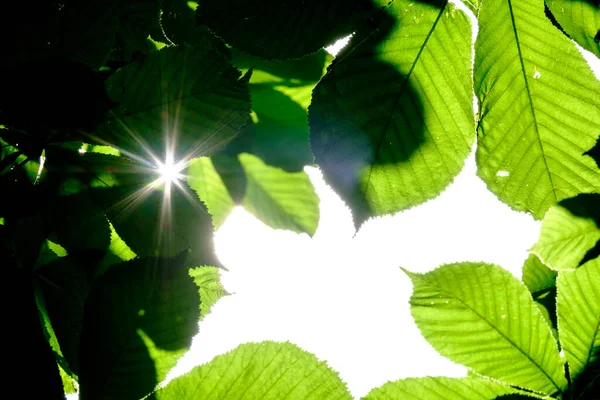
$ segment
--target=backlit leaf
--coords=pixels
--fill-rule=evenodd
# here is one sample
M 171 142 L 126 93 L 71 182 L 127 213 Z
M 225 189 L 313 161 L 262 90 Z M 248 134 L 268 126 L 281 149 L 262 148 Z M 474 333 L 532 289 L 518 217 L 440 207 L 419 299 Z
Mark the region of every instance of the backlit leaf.
M 561 271 L 557 280 L 558 296 L 557 304 L 558 312 L 558 321 L 561 344 L 568 362 L 571 377 L 575 378 L 587 368 L 600 368 L 600 258 L 596 258 L 573 271 Z
M 461 169 L 474 139 L 471 69 L 471 29 L 467 15 L 442 1 L 426 2 L 393 1 L 380 15 L 375 31 L 358 32 L 342 54 L 337 57 L 313 92 L 313 100 L 309 109 L 310 140 L 315 159 L 326 179 L 351 208 L 357 225 L 369 217 L 396 212 L 417 205 L 438 195 L 452 180 Z
M 487 379 L 472 377 L 457 378 L 437 377 L 425 377 L 423 378 L 410 378 L 389 382 L 378 388 L 371 390 L 368 395 L 363 398 L 363 400 L 468 400 L 489 400 L 501 395 L 517 393 L 515 389 Z
M 482 0 L 465 0 L 464 3 L 475 15 L 476 16 L 478 16 L 479 12 L 479 8 L 481 4 Z
M 190 274 L 199 289 L 201 304 L 200 303 L 201 314 L 200 318 L 202 319 L 209 314 L 212 306 L 222 297 L 228 295 L 220 282 L 220 278 L 219 269 L 209 266 L 203 266 L 191 269 L 190 270 Z
M 217 399 L 280 400 L 286 398 L 308 400 L 343 400 L 352 398 L 345 385 L 334 371 L 329 368 L 325 362 L 320 361 L 313 355 L 290 343 L 265 342 L 243 344 L 230 352 L 216 357 L 209 363 L 195 368 L 187 374 L 172 381 L 164 388 L 154 393 L 156 400 L 203 399 Z
M 590 249 L 600 240 L 600 194 L 584 194 L 576 197 L 564 200 L 558 204 L 551 207 L 544 217 L 538 241 L 530 250 L 542 260 L 544 264 L 556 270 L 563 270 L 576 268 Z
M 560 25 L 570 37 L 583 47 L 600 57 L 600 3 L 596 0 L 546 0 L 546 4 Z
M 199 198 L 203 201 L 212 217 L 215 228 L 219 228 L 223 224 L 235 205 L 220 174 L 217 171 L 210 157 L 201 157 L 191 161 L 188 167 L 186 179 L 191 188 L 198 194 Z
M 478 373 L 514 385 L 549 394 L 564 390 L 567 384 L 557 346 L 549 328 L 533 301 L 526 287 L 507 271 L 498 266 L 489 263 L 464 263 L 444 265 L 426 274 L 408 273 L 414 285 L 411 300 L 411 312 L 424 337 L 441 354 L 456 362 L 463 364 Z
M 479 127 L 477 156 L 478 173 L 495 194 L 514 209 L 530 212 L 539 220 L 551 205 L 561 200 L 582 193 L 600 191 L 600 171 L 591 158 L 582 155 L 594 145 L 600 134 L 600 84 L 573 43 L 556 29 L 545 15 L 543 0 L 486 0 L 480 7 L 479 22 L 480 30 L 476 44 L 475 72 L 474 79 L 482 117 Z
M 286 229 L 300 233 L 305 232 L 312 236 L 315 232 L 319 221 L 319 200 L 307 174 L 303 172 L 287 172 L 281 169 L 265 165 L 260 159 L 252 155 L 244 153 L 238 156 L 245 172 L 247 181 L 246 191 L 243 202 L 245 208 L 266 224 L 276 229 Z
M 535 254 L 530 254 L 523 265 L 522 272 L 522 281 L 528 288 L 532 294 L 545 290 L 555 285 L 557 273 L 543 264 Z

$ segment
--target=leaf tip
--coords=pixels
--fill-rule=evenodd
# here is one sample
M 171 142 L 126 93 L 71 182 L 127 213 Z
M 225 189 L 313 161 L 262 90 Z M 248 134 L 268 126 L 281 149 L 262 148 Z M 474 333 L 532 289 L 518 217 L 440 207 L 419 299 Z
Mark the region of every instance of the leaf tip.
M 412 280 L 417 274 L 408 270 L 403 267 L 398 267 Z
M 250 67 L 247 72 L 240 78 L 240 82 L 248 84 L 252 76 L 254 68 L 254 66 Z

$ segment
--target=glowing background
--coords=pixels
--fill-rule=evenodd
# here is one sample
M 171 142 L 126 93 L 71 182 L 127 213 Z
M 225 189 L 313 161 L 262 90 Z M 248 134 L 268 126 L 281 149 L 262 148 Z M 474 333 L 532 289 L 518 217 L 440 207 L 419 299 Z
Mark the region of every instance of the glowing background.
M 333 191 L 325 185 L 318 170 L 307 168 L 321 199 L 321 221 L 314 238 L 285 231 L 274 231 L 240 208 L 236 209 L 216 235 L 217 253 L 229 271 L 222 274 L 222 282 L 227 290 L 236 294 L 221 299 L 200 325 L 200 331 L 190 352 L 181 361 L 176 375 L 246 342 L 267 340 L 290 341 L 313 353 L 339 372 L 354 396 L 359 397 L 387 381 L 412 376 L 440 375 L 459 376 L 467 371 L 437 354 L 421 336 L 411 318 L 408 302 L 411 292 L 411 283 L 398 266 L 421 272 L 430 270 L 443 263 L 462 261 L 485 261 L 499 264 L 520 278 L 520 269 L 529 248 L 537 239 L 539 224 L 526 214 L 514 212 L 498 201 L 475 174 L 474 156 L 470 156 L 464 170 L 441 196 L 421 206 L 396 215 L 367 221 L 353 239 L 354 232 L 349 211 Z

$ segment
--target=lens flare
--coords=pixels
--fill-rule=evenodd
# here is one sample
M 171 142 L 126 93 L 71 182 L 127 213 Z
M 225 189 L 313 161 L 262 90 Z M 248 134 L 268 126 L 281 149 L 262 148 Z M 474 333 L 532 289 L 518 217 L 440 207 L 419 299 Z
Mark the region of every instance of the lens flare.
M 181 173 L 185 166 L 184 162 L 175 163 L 172 156 L 167 156 L 164 163 L 159 161 L 157 162 L 156 167 L 157 173 L 159 174 L 160 180 L 168 184 L 176 182 L 184 176 Z

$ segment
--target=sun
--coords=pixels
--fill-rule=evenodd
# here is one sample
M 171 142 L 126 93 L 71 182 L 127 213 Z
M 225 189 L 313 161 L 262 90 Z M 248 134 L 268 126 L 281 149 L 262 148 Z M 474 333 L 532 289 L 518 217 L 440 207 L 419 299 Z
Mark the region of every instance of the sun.
M 169 185 L 172 183 L 178 183 L 179 180 L 183 178 L 182 171 L 185 169 L 186 165 L 185 161 L 176 162 L 173 155 L 171 153 L 167 153 L 164 162 L 155 159 L 156 165 L 156 172 L 159 176 L 158 181 L 167 185 Z
M 181 172 L 183 169 L 179 163 L 175 163 L 171 158 L 171 160 L 167 159 L 164 163 L 159 162 L 157 166 L 157 171 L 160 177 L 160 179 L 167 183 L 174 182 L 182 178 Z

